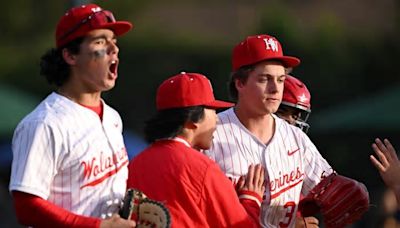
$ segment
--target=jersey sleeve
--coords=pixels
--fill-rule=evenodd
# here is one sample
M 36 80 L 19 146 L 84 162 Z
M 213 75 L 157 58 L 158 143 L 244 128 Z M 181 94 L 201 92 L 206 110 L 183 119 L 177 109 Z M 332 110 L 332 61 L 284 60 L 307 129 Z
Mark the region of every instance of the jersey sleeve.
M 304 165 L 305 177 L 302 192 L 303 195 L 307 195 L 309 191 L 313 188 L 320 182 L 322 178 L 330 174 L 334 171 L 332 168 L 319 152 L 315 145 L 311 141 L 305 133 L 305 146 Z
M 13 199 L 16 217 L 21 225 L 36 227 L 55 227 L 59 228 L 78 227 L 91 227 L 95 228 L 100 227 L 101 220 L 97 218 L 84 216 L 73 213 L 55 205 L 39 197 L 30 194 L 14 191 L 12 195 L 13 195 Z
M 50 193 L 50 188 L 53 178 L 56 174 L 58 158 L 61 146 L 60 134 L 50 126 L 40 121 L 24 122 L 18 126 L 14 133 L 12 144 L 13 157 L 9 190 L 11 191 L 15 190 L 28 193 L 47 199 Z
M 258 210 L 256 209 L 246 211 L 240 202 L 231 182 L 228 179 L 221 171 L 215 163 L 210 165 L 205 176 L 204 185 L 201 197 L 201 207 L 204 208 L 206 218 L 210 227 L 259 227 L 259 216 L 260 210 L 258 204 Z M 254 208 L 254 202 L 246 202 L 252 205 Z

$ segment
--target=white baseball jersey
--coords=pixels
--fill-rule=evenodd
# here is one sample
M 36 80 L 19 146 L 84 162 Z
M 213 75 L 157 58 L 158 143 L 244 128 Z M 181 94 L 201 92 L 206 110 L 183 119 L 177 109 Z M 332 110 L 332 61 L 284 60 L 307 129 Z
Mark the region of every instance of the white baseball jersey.
M 221 168 L 232 181 L 236 182 L 241 175 L 246 175 L 250 164 L 261 164 L 266 168 L 267 176 L 266 174 L 267 182 L 266 191 L 262 205 L 260 218 L 262 227 L 294 227 L 298 204 L 301 194 L 305 195 L 320 181 L 322 176 L 325 176 L 333 172 L 332 168 L 320 154 L 317 149 L 305 133 L 298 128 L 289 124 L 285 121 L 272 114 L 276 124 L 276 129 L 272 138 L 268 144 L 264 144 L 253 135 L 239 120 L 234 112 L 233 108 L 218 114 L 219 118 L 217 129 L 214 134 L 213 144 L 209 151 L 205 152 L 209 157 L 217 162 Z
M 9 189 L 32 194 L 40 197 L 63 208 L 80 215 L 104 218 L 118 211 L 118 206 L 125 194 L 128 172 L 127 168 L 128 158 L 122 135 L 122 122 L 118 113 L 103 102 L 103 120 L 93 111 L 74 102 L 56 93 L 52 93 L 37 106 L 35 110 L 25 117 L 19 124 L 14 133 L 12 145 L 13 157 L 11 177 Z

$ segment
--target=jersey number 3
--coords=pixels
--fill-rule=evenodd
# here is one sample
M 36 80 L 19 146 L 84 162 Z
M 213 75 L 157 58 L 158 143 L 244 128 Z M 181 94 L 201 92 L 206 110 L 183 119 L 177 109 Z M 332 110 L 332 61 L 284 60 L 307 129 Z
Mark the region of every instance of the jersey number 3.
M 292 201 L 285 203 L 284 207 L 286 210 L 287 211 L 285 216 L 283 220 L 287 222 L 280 222 L 279 225 L 281 228 L 285 228 L 288 227 L 292 220 L 295 209 L 296 204 Z

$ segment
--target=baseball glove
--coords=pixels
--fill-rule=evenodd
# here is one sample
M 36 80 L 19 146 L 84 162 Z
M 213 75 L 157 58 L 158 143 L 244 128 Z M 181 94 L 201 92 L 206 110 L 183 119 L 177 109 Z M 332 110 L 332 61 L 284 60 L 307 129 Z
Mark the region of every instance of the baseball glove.
M 137 227 L 168 228 L 171 226 L 171 219 L 170 214 L 167 208 L 160 202 L 153 200 L 149 199 L 144 193 L 136 189 L 128 189 L 125 195 L 122 206 L 119 212 L 119 214 L 122 218 L 135 220 L 137 224 L 136 228 Z
M 369 195 L 365 185 L 355 180 L 333 173 L 326 177 L 308 193 L 308 195 L 299 202 L 299 210 L 303 217 L 312 216 L 320 212 L 323 217 L 323 220 L 327 228 L 341 228 L 358 220 L 369 208 Z

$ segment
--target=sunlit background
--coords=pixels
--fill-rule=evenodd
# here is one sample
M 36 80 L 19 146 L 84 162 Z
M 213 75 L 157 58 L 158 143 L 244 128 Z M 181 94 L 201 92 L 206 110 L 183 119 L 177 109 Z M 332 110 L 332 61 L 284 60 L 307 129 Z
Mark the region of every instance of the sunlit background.
M 296 56 L 302 60 L 301 65 L 292 73 L 306 83 L 312 95 L 312 110 L 309 135 L 322 154 L 339 173 L 364 182 L 370 192 L 371 208 L 361 221 L 352 227 L 383 227 L 392 221 L 395 206 L 389 204 L 395 200 L 389 195 L 385 202 L 383 198 L 385 187 L 374 167 L 370 163 L 368 155 L 372 153 L 371 144 L 375 137 L 389 138 L 400 152 L 400 82 L 398 70 L 400 58 L 400 0 L 357 0 L 337 1 L 315 0 L 304 1 L 296 0 L 173 0 L 169 1 L 141 0 L 101 0 L 93 2 L 114 12 L 117 19 L 132 21 L 135 29 L 119 39 L 120 55 L 119 79 L 115 88 L 104 94 L 104 99 L 120 112 L 124 122 L 125 140 L 131 158 L 146 146 L 142 138 L 143 123 L 155 110 L 155 89 L 164 79 L 181 71 L 204 73 L 212 80 L 216 97 L 228 100 L 227 82 L 230 70 L 230 55 L 233 46 L 248 35 L 265 33 L 275 36 L 283 45 L 285 54 Z M 12 155 L 10 145 L 13 131 L 19 121 L 54 89 L 39 74 L 39 58 L 46 50 L 54 46 L 54 34 L 57 21 L 69 7 L 91 1 L 15 0 L 3 2 L 0 17 L 0 182 L 0 223 L 7 227 L 17 227 L 8 187 Z

